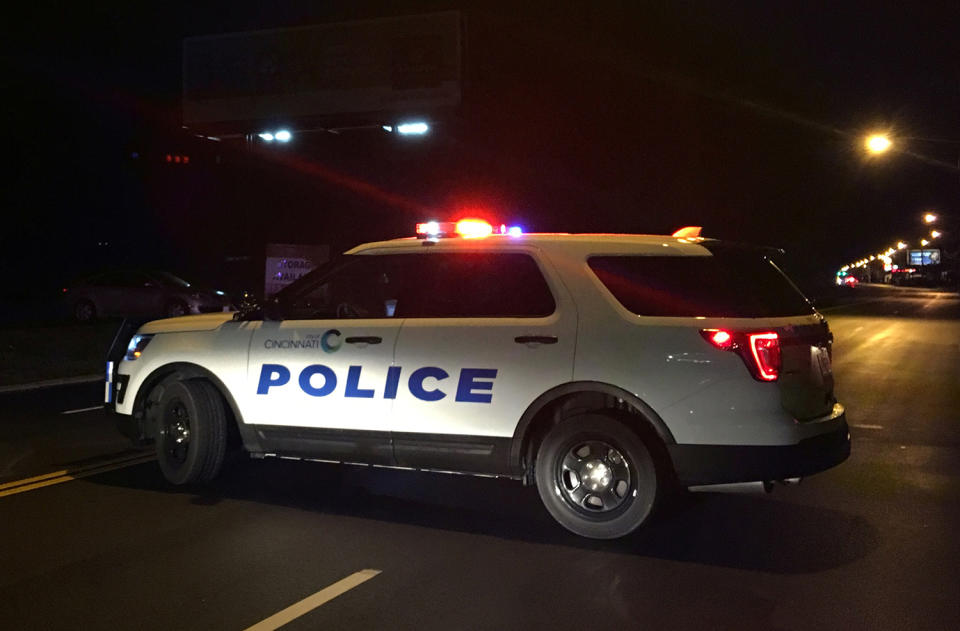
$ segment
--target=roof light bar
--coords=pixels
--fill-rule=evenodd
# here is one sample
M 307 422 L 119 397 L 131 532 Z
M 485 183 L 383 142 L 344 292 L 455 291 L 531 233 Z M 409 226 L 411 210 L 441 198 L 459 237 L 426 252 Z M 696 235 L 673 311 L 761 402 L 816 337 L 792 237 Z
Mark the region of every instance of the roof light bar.
M 456 223 L 456 233 L 464 238 L 481 238 L 493 234 L 493 228 L 490 223 L 483 220 L 475 219 L 462 219 Z
M 519 226 L 508 226 L 504 224 L 495 227 L 485 220 L 479 219 L 468 218 L 453 222 L 446 222 L 432 221 L 417 223 L 415 231 L 418 238 L 433 239 L 453 237 L 468 238 L 481 238 L 493 235 L 506 235 L 512 237 L 518 237 L 523 235 L 523 229 Z

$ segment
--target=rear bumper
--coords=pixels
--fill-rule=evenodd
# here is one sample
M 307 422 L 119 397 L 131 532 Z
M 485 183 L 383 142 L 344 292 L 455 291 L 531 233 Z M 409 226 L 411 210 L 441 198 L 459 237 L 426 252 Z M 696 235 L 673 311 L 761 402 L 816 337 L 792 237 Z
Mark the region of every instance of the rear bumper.
M 835 429 L 804 439 L 793 445 L 773 446 L 685 445 L 667 445 L 679 483 L 684 486 L 777 480 L 807 476 L 833 467 L 845 461 L 850 456 L 850 435 L 844 411 L 838 417 L 830 418 L 831 425 L 838 425 Z

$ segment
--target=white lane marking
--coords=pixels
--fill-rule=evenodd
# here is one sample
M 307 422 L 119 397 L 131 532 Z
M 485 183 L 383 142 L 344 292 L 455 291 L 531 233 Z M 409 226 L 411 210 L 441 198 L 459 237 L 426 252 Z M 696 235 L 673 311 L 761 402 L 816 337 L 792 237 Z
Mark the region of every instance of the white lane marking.
M 851 427 L 856 428 L 864 429 L 881 430 L 885 428 L 880 425 L 868 424 L 851 424 Z
M 103 405 L 94 406 L 85 408 L 63 411 L 60 415 L 66 415 L 75 414 L 104 409 Z
M 151 453 L 141 453 L 113 459 L 72 469 L 57 471 L 11 482 L 0 484 L 0 497 L 3 497 L 16 494 L 95 475 L 152 461 L 157 457 Z
M 380 574 L 381 570 L 371 569 L 364 569 L 348 576 L 343 579 L 288 607 L 248 628 L 244 631 L 272 631 L 307 613 Z
M 69 385 L 91 383 L 104 380 L 104 373 L 98 373 L 94 375 L 88 375 L 58 379 L 54 379 L 22 384 L 0 386 L 0 393 L 8 393 L 26 391 Z

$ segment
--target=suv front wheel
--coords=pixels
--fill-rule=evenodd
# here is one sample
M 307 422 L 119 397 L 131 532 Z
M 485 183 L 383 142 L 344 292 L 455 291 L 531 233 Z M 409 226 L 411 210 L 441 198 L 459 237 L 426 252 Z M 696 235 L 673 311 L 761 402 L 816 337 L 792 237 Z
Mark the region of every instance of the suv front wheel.
M 598 539 L 612 539 L 627 535 L 642 525 L 651 515 L 658 496 L 660 486 L 657 469 L 649 448 L 638 434 L 611 415 L 598 412 L 578 415 L 564 419 L 550 430 L 539 447 L 535 468 L 538 491 L 544 504 L 553 517 L 567 529 L 581 536 Z
M 174 381 L 166 386 L 160 400 L 160 415 L 157 421 L 156 453 L 159 464 L 164 476 L 169 482 L 179 485 L 197 482 L 209 482 L 219 473 L 225 457 L 227 433 L 227 419 L 223 400 L 218 391 L 208 382 L 201 380 Z

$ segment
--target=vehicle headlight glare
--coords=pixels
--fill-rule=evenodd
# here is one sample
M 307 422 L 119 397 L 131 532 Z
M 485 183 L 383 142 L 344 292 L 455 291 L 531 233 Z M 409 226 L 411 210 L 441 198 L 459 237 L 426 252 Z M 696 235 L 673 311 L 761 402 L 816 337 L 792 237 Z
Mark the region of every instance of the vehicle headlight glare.
M 128 345 L 124 359 L 126 361 L 133 361 L 139 358 L 149 342 L 153 337 L 153 335 L 141 334 L 136 334 L 131 339 Z

